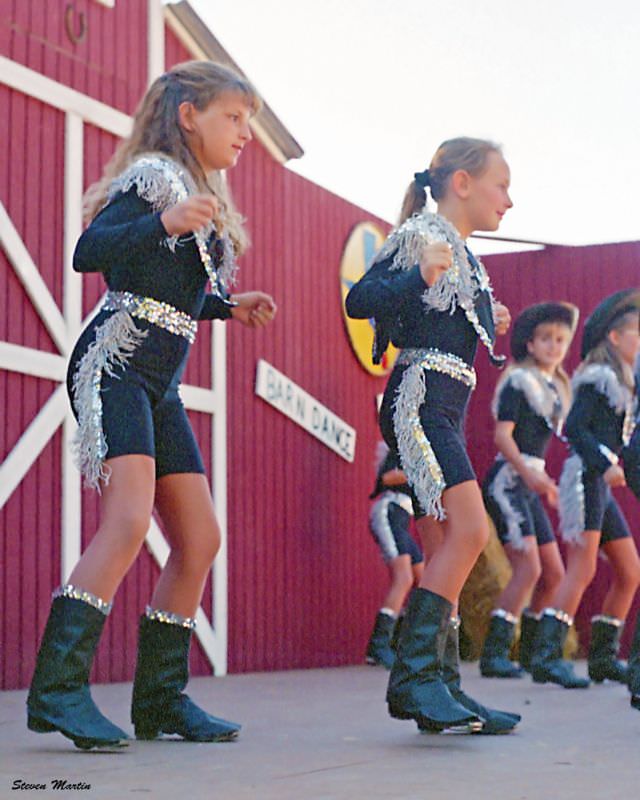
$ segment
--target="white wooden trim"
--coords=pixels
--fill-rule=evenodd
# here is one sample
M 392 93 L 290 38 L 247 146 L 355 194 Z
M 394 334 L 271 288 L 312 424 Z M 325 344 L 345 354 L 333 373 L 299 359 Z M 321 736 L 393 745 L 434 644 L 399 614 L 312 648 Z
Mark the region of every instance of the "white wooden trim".
M 181 385 L 179 391 L 181 397 L 186 407 L 192 410 L 198 411 L 210 414 L 214 414 L 219 406 L 219 397 L 216 392 L 205 388 L 188 385 Z
M 0 340 L 0 369 L 11 371 L 61 382 L 65 381 L 66 367 L 66 359 L 62 356 L 6 342 Z
M 196 627 L 195 632 L 209 661 L 212 665 L 216 675 L 225 674 L 220 671 L 226 664 L 226 647 L 221 659 L 221 649 L 217 633 L 212 629 L 210 621 L 203 609 L 199 607 L 196 613 Z M 170 549 L 156 521 L 152 518 L 145 542 L 148 549 L 160 567 L 163 568 L 167 561 L 170 553 Z
M 227 673 L 228 599 L 228 534 L 227 501 L 228 494 L 227 479 L 227 458 L 226 359 L 226 323 L 217 319 L 212 325 L 211 344 L 213 367 L 213 391 L 218 400 L 212 423 L 212 482 L 213 500 L 221 535 L 220 549 L 214 562 L 213 599 L 212 618 L 218 644 L 216 674 L 223 675 Z
M 5 209 L 4 205 L 0 201 L 0 242 L 3 246 L 9 259 L 13 265 L 17 275 L 37 310 L 44 324 L 61 352 L 66 353 L 68 345 L 68 336 L 64 320 L 57 305 Z
M 148 0 L 147 8 L 148 10 L 148 83 L 150 84 L 165 71 L 165 35 L 164 12 L 163 5 L 161 0 Z
M 73 270 L 73 254 L 78 239 L 82 231 L 83 158 L 84 152 L 83 120 L 76 112 L 67 112 L 65 120 L 64 185 L 64 271 L 63 294 L 63 310 L 69 342 L 75 341 L 80 332 L 82 321 L 82 276 Z
M 131 129 L 132 121 L 130 117 L 114 108 L 92 98 L 5 57 L 0 55 L 0 81 L 9 86 L 60 110 L 74 112 L 86 121 L 120 137 L 126 137 Z
M 67 400 L 65 386 L 61 385 L 53 393 L 24 432 L 0 467 L 0 508 L 2 508 L 40 454 L 60 425 L 65 416 Z

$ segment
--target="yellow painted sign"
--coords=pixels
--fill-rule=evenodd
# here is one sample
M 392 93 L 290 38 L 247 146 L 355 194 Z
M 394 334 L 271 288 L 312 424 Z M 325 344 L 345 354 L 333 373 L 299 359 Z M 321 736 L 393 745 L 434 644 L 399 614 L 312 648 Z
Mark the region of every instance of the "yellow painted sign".
M 374 325 L 373 320 L 350 319 L 345 313 L 345 299 L 349 290 L 364 274 L 374 256 L 385 240 L 385 235 L 374 223 L 364 222 L 355 226 L 350 235 L 343 252 L 340 271 L 342 305 L 346 328 L 353 351 L 363 368 L 373 375 L 382 376 L 388 373 L 393 366 L 398 351 L 390 344 L 379 365 L 374 365 L 372 361 L 372 348 L 374 336 Z

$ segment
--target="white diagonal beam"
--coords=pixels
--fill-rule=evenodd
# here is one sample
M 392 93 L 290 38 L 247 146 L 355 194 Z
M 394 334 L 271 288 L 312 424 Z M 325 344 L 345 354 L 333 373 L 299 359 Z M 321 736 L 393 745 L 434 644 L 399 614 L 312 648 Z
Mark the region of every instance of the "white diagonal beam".
M 57 388 L 25 431 L 18 442 L 0 467 L 0 508 L 2 508 L 63 421 L 65 416 L 67 403 L 66 396 L 66 387 L 62 385 Z
M 66 362 L 64 357 L 42 351 L 13 344 L 8 342 L 0 341 L 0 369 L 11 371 L 61 382 L 65 381 Z
M 66 354 L 68 346 L 68 337 L 65 322 L 60 310 L 13 224 L 3 204 L 0 201 L 0 241 L 19 278 L 60 352 Z
M 202 608 L 198 607 L 196 614 L 196 633 L 206 655 L 213 667 L 216 675 L 221 674 L 219 670 L 221 667 L 219 653 L 219 646 L 216 640 L 216 634 L 212 628 L 210 622 Z M 146 538 L 146 545 L 153 557 L 162 569 L 165 565 L 170 553 L 170 548 L 156 521 L 152 519 Z

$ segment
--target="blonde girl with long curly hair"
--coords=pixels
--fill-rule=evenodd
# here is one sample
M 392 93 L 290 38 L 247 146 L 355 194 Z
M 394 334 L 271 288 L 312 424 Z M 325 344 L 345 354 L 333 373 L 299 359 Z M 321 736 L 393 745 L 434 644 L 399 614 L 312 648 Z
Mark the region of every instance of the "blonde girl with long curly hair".
M 221 539 L 202 459 L 177 389 L 200 320 L 233 319 L 256 330 L 268 324 L 277 310 L 273 299 L 262 291 L 231 293 L 236 273 L 235 259 L 249 246 L 242 219 L 231 199 L 224 173 L 235 165 L 252 137 L 249 123 L 261 104 L 250 82 L 226 67 L 209 62 L 190 62 L 174 67 L 151 84 L 135 115 L 131 135 L 118 147 L 102 178 L 87 191 L 84 207 L 88 226 L 75 248 L 74 267 L 79 272 L 102 272 L 108 289 L 104 305 L 79 338 L 69 363 L 68 384 L 71 404 L 79 425 L 74 449 L 86 483 L 100 492 L 100 526 L 65 584 L 55 591 L 28 698 L 28 726 L 36 732 L 59 731 L 83 749 L 126 745 L 127 734 L 101 714 L 91 698 L 88 682 L 92 661 L 114 595 L 143 544 L 154 508 L 161 520 L 171 551 L 140 622 L 138 654 L 131 711 L 136 738 L 150 739 L 170 733 L 192 741 L 224 741 L 236 738 L 240 725 L 208 715 L 185 694 L 190 643 L 205 582 Z

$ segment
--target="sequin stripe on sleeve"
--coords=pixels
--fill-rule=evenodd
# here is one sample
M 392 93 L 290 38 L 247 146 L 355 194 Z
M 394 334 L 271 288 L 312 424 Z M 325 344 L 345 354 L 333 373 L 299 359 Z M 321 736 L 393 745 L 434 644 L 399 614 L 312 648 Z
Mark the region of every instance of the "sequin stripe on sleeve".
M 111 471 L 104 462 L 108 449 L 102 425 L 102 413 L 101 386 L 103 371 L 112 376 L 117 368 L 126 365 L 136 348 L 146 336 L 148 332 L 139 330 L 128 311 L 122 309 L 111 316 L 95 330 L 95 339 L 80 360 L 73 378 L 72 389 L 73 403 L 78 419 L 78 428 L 72 442 L 72 448 L 77 466 L 84 478 L 86 486 L 100 491 L 100 482 L 108 483 Z
M 442 494 L 446 487 L 443 473 L 430 442 L 425 433 L 420 418 L 420 408 L 426 399 L 426 389 L 425 370 L 433 370 L 460 381 L 473 389 L 476 381 L 475 371 L 459 357 L 433 349 L 421 350 L 402 350 L 396 362 L 401 365 L 407 365 L 396 393 L 393 420 L 402 467 L 424 513 L 439 520 L 447 518 L 442 502 Z

